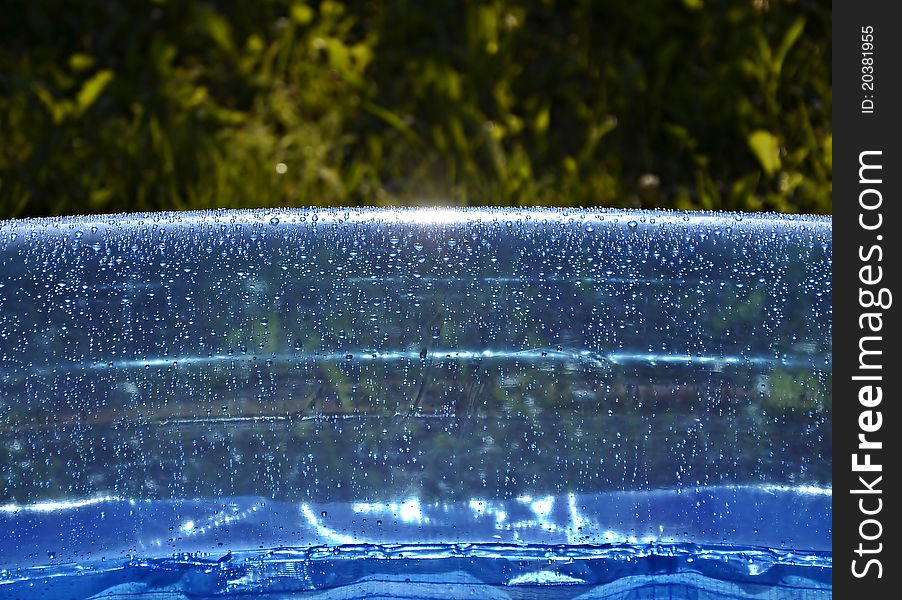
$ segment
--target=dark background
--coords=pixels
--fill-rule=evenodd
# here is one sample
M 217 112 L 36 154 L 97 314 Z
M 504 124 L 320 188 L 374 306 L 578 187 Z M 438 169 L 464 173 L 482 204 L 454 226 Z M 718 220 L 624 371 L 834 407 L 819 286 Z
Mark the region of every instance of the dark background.
M 833 334 L 836 410 L 832 418 L 833 431 L 834 545 L 834 589 L 836 598 L 866 597 L 873 598 L 891 597 L 899 587 L 899 545 L 893 534 L 899 531 L 898 453 L 899 405 L 890 399 L 898 397 L 899 331 L 898 306 L 885 310 L 864 307 L 859 289 L 891 288 L 896 304 L 899 298 L 897 257 L 902 255 L 894 200 L 900 198 L 899 165 L 898 107 L 902 104 L 902 87 L 898 76 L 902 45 L 899 35 L 899 4 L 868 0 L 855 3 L 837 3 L 837 50 L 833 66 L 836 84 L 837 181 L 834 238 L 833 292 L 834 322 Z M 882 375 L 883 401 L 875 410 L 881 411 L 882 423 L 880 431 L 868 434 L 868 440 L 884 442 L 883 451 L 871 451 L 873 462 L 883 464 L 883 478 L 879 485 L 883 506 L 880 514 L 869 516 L 862 513 L 858 503 L 861 496 L 849 492 L 861 488 L 860 475 L 874 475 L 851 471 L 851 455 L 859 451 L 859 415 L 864 409 L 857 396 L 864 381 L 852 381 L 853 376 L 862 374 L 859 368 L 861 337 L 871 335 L 883 336 L 876 344 L 882 351 L 883 369 L 871 373 Z M 859 193 L 872 187 L 880 190 L 884 199 L 882 206 L 883 227 L 869 232 L 859 226 Z M 859 183 L 859 152 L 881 151 L 882 181 L 879 185 Z M 867 518 L 879 519 L 883 529 L 879 540 L 862 540 L 860 525 Z M 869 559 L 879 559 L 883 567 L 882 579 L 876 578 L 877 568 L 870 567 L 866 577 L 856 579 L 852 572 L 852 560 L 858 560 L 856 570 L 860 572 Z M 879 334 L 870 331 L 860 318 L 861 313 L 882 312 L 883 328 Z M 862 89 L 863 58 L 873 58 L 874 92 Z M 863 55 L 861 27 L 873 26 L 874 47 L 870 56 Z M 882 280 L 874 286 L 863 283 L 868 271 L 859 271 L 868 263 L 874 271 L 882 265 Z M 882 246 L 883 261 L 861 259 L 874 243 Z M 874 96 L 874 114 L 862 115 L 860 105 L 866 94 Z M 866 535 L 874 536 L 873 522 L 862 529 Z M 870 511 L 876 502 L 873 495 L 863 505 Z M 867 224 L 877 217 L 873 212 L 865 216 Z M 859 543 L 866 551 L 858 555 Z M 880 553 L 866 553 L 879 547 Z
M 831 7 L 829 2 L 761 0 L 713 2 L 703 0 L 423 2 L 233 0 L 220 2 L 11 0 L 0 3 L 0 218 L 141 210 L 327 205 L 508 205 L 617 206 L 831 213 Z

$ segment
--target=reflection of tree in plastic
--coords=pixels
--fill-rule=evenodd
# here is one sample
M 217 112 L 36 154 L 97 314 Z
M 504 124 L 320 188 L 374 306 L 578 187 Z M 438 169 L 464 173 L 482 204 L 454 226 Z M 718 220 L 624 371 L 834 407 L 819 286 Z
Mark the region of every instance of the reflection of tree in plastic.
M 495 497 L 739 483 L 830 483 L 830 222 L 816 219 L 691 217 L 664 213 L 457 213 L 457 220 L 427 226 L 405 220 L 405 214 L 338 212 L 280 214 L 277 226 L 263 213 L 221 213 L 198 217 L 0 225 L 0 351 L 2 362 L 0 440 L 11 458 L 3 462 L 4 499 L 19 502 L 98 494 L 167 498 L 243 495 L 314 500 Z

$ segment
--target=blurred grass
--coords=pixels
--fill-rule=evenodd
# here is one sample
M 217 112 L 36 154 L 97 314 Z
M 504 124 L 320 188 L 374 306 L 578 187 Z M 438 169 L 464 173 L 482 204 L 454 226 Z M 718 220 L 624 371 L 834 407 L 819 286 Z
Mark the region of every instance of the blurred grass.
M 831 213 L 831 4 L 812 0 L 777 1 L 643 0 L 620 1 L 493 0 L 482 2 L 235 0 L 216 2 L 150 0 L 5 0 L 0 13 L 0 217 L 219 207 L 403 204 L 617 206 Z

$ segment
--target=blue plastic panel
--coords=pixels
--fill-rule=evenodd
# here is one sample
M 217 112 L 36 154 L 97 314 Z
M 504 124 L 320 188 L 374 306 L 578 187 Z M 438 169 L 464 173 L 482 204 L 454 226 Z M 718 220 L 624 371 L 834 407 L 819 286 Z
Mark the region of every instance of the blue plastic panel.
M 365 594 L 369 570 L 350 574 L 368 559 L 398 598 L 428 593 L 399 591 L 416 566 L 399 569 L 392 545 L 404 544 L 415 564 L 442 564 L 439 590 L 448 572 L 468 573 L 460 590 L 582 585 L 606 598 L 656 598 L 655 585 L 689 586 L 706 598 L 746 597 L 718 587 L 737 578 L 787 591 L 798 574 L 778 570 L 808 566 L 804 594 L 829 594 L 831 495 L 831 224 L 828 218 L 660 212 L 418 209 L 412 210 L 235 211 L 73 218 L 0 222 L 0 555 L 5 592 L 75 568 L 95 574 L 69 595 L 85 598 L 111 588 L 107 578 L 125 568 L 178 573 L 171 589 L 213 595 L 243 590 L 191 578 L 210 569 L 252 569 L 223 581 L 268 582 L 290 580 L 311 592 Z M 310 570 L 329 548 L 344 548 L 344 579 L 318 583 Z M 581 553 L 575 571 L 513 558 L 529 549 Z M 610 565 L 664 557 L 674 566 L 618 571 Z M 726 570 L 685 568 L 701 557 Z M 493 571 L 484 552 L 516 566 Z M 295 579 L 279 570 L 290 564 L 306 565 Z M 263 553 L 279 568 L 257 566 Z

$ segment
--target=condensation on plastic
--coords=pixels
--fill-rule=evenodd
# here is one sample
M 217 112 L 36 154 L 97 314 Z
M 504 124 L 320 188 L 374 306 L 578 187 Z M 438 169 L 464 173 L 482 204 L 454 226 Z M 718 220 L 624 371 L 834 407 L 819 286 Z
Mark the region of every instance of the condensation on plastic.
M 625 211 L 420 209 L 404 210 L 221 211 L 6 221 L 0 227 L 0 568 L 20 569 L 190 555 L 215 560 L 228 553 L 272 548 L 369 547 L 479 544 L 648 547 L 687 544 L 830 552 L 831 486 L 831 221 L 822 217 Z

